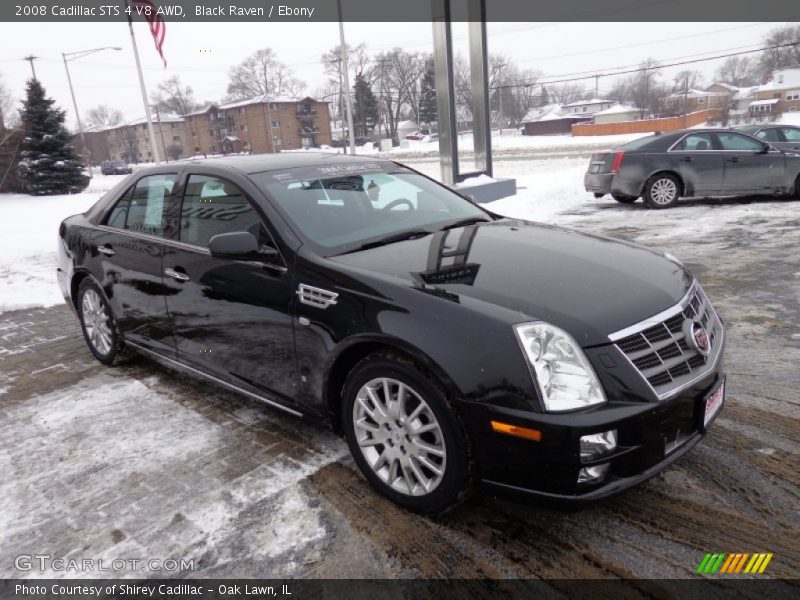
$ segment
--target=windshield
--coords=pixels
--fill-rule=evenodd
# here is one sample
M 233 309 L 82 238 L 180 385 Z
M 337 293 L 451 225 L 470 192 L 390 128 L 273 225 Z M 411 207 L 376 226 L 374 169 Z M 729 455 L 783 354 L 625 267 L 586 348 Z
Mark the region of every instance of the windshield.
M 465 220 L 491 220 L 490 216 L 472 203 L 444 187 L 414 172 L 390 163 L 364 163 L 301 168 L 278 172 L 259 173 L 252 176 L 263 188 L 294 227 L 320 255 L 329 256 L 349 252 L 379 241 L 402 238 L 404 233 L 422 235 Z

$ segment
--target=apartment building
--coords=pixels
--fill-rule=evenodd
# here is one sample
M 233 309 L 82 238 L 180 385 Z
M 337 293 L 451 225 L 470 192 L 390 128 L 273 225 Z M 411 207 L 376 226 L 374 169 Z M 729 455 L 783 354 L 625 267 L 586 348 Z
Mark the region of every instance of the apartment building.
M 264 95 L 251 99 L 222 104 L 214 104 L 202 110 L 185 115 L 184 126 L 191 155 L 229 154 L 242 152 L 259 153 L 269 153 L 317 146 L 331 143 L 329 103 L 308 97 L 301 100 L 271 97 Z
M 130 163 L 150 162 L 154 160 L 152 153 L 146 117 L 104 129 L 109 160 L 124 161 Z M 184 119 L 178 115 L 161 113 L 153 116 L 153 123 L 157 149 L 162 160 L 177 160 L 191 155 L 191 145 L 186 133 Z

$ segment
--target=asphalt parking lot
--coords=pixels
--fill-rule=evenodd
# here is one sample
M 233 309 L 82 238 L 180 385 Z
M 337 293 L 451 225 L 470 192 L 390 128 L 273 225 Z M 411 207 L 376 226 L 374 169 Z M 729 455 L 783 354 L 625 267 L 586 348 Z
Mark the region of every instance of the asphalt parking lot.
M 89 573 L 15 569 L 15 556 L 32 554 L 71 558 L 180 559 L 193 561 L 193 569 L 165 574 L 124 569 L 105 576 L 309 577 L 690 578 L 706 552 L 774 552 L 765 577 L 800 578 L 800 398 L 800 202 L 750 199 L 687 202 L 668 211 L 650 211 L 609 201 L 592 203 L 563 215 L 563 224 L 583 231 L 615 236 L 671 252 L 692 268 L 727 324 L 728 400 L 708 437 L 675 466 L 641 486 L 597 507 L 576 511 L 508 505 L 477 496 L 442 517 L 430 520 L 403 511 L 374 493 L 355 469 L 343 441 L 333 435 L 238 397 L 176 375 L 140 358 L 118 368 L 105 368 L 90 358 L 74 316 L 65 306 L 0 314 L 0 543 L 0 574 L 4 577 L 93 576 Z

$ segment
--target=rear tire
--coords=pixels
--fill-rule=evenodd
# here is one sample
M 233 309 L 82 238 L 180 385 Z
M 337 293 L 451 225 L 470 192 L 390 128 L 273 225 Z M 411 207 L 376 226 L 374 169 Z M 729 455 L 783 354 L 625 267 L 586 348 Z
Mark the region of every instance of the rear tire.
M 618 202 L 625 204 L 630 204 L 636 201 L 638 198 L 634 196 L 630 196 L 618 194 L 611 194 L 612 198 Z
M 117 323 L 103 290 L 88 276 L 79 285 L 77 299 L 77 310 L 84 338 L 90 350 L 97 360 L 106 365 L 112 365 L 127 357 Z
M 355 366 L 348 376 L 343 389 L 343 427 L 350 450 L 361 472 L 377 491 L 399 505 L 422 514 L 438 514 L 451 507 L 464 497 L 469 488 L 469 456 L 467 439 L 441 387 L 408 359 L 389 353 L 379 353 L 368 356 Z
M 649 208 L 658 209 L 664 209 L 674 206 L 680 196 L 682 186 L 680 181 L 676 176 L 669 173 L 660 173 L 652 176 L 646 183 L 643 196 L 645 203 Z

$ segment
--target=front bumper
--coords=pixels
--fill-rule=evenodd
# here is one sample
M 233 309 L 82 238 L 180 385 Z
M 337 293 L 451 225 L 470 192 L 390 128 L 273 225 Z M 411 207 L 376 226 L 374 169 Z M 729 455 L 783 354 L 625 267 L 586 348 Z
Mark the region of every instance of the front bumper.
M 463 417 L 471 433 L 483 489 L 490 495 L 519 501 L 546 499 L 578 503 L 586 503 L 609 497 L 649 479 L 675 462 L 699 442 L 706 432 L 703 422 L 706 397 L 723 382 L 724 376 L 719 363 L 716 368 L 678 396 L 666 401 L 611 402 L 594 410 L 574 413 L 544 414 L 525 412 L 478 404 L 464 405 Z M 580 436 L 612 430 L 617 429 L 618 447 L 607 454 L 590 460 L 580 458 L 579 444 Z M 535 441 L 512 437 L 492 431 L 489 425 L 492 419 L 541 431 L 541 440 Z M 603 478 L 594 482 L 577 483 L 580 469 L 607 463 L 610 467 Z

